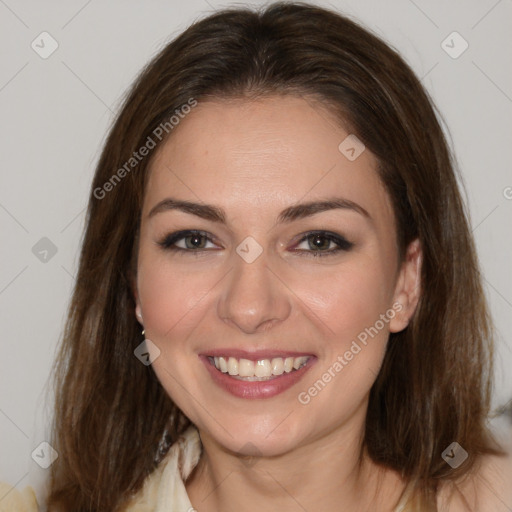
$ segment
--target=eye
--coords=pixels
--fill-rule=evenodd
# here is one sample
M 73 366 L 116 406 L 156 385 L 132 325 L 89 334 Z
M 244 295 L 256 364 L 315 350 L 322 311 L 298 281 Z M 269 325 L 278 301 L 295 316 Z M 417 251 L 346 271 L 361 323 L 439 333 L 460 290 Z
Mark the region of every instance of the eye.
M 167 250 L 190 252 L 196 252 L 204 250 L 208 250 L 215 247 L 208 233 L 196 230 L 184 230 L 172 233 L 165 236 L 164 239 L 158 242 L 161 247 Z M 206 244 L 212 244 L 209 246 Z
M 307 233 L 300 239 L 298 243 L 292 250 L 293 252 L 302 253 L 309 256 L 320 257 L 333 255 L 341 251 L 348 251 L 355 245 L 340 235 L 326 231 L 315 231 Z M 211 236 L 206 232 L 198 230 L 181 230 L 167 235 L 158 243 L 163 249 L 177 252 L 190 253 L 199 253 L 217 248 L 214 243 Z
M 337 253 L 341 251 L 347 251 L 351 249 L 354 244 L 350 242 L 340 235 L 326 231 L 313 231 L 315 232 L 310 232 L 303 236 L 293 250 L 297 252 L 302 252 L 315 257 L 329 256 Z M 303 248 L 299 248 L 302 244 Z

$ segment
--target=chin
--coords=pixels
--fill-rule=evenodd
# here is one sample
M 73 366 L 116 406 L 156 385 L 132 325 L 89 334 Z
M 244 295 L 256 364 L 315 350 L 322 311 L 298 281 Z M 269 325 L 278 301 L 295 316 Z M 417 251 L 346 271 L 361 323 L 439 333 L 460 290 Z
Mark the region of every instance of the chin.
M 301 444 L 305 437 L 305 433 L 287 420 L 283 421 L 285 415 L 278 418 L 268 417 L 258 419 L 247 417 L 229 420 L 229 429 L 225 429 L 217 424 L 205 425 L 206 429 L 199 426 L 200 431 L 205 431 L 219 444 L 231 452 L 253 457 L 267 457 L 278 456 L 288 452 Z

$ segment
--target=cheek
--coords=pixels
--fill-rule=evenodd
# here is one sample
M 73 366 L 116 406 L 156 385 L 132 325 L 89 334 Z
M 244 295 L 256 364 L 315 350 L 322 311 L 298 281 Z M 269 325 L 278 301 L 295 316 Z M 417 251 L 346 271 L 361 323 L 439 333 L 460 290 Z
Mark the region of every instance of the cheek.
M 141 252 L 138 273 L 138 291 L 143 311 L 144 323 L 148 326 L 149 332 L 154 338 L 162 340 L 171 334 L 171 332 L 181 330 L 197 313 L 201 309 L 209 294 L 215 286 L 216 278 L 214 272 L 191 272 L 172 264 L 165 257 L 150 255 L 146 256 Z
M 388 300 L 389 292 L 381 276 L 380 270 L 374 267 L 357 270 L 353 268 L 346 274 L 342 272 L 324 279 L 317 279 L 315 286 L 303 291 L 302 297 L 307 297 L 307 304 L 328 328 L 323 330 L 324 336 L 318 342 L 320 349 L 320 356 L 317 365 L 301 386 L 297 399 L 308 415 L 306 421 L 311 421 L 310 427 L 314 428 L 315 418 L 322 416 L 328 408 L 331 412 L 327 424 L 334 425 L 345 420 L 363 404 L 378 374 L 386 349 L 389 332 L 389 321 L 394 315 Z
M 347 399 L 348 393 L 355 404 L 368 392 L 379 370 L 385 351 L 389 334 L 389 321 L 393 318 L 395 313 L 390 302 L 392 291 L 392 284 L 379 262 L 374 259 L 361 258 L 344 268 L 340 267 L 334 272 L 324 275 L 318 274 L 308 285 L 296 286 L 297 294 L 321 321 L 323 337 L 316 342 L 320 352 L 319 365 L 308 380 L 309 387 L 320 379 L 324 383 L 329 382 L 328 389 L 317 403 L 325 403 L 325 400 L 340 404 L 341 409 L 350 408 L 353 404 Z M 322 383 L 317 388 L 322 389 Z
M 366 328 L 373 326 L 381 314 L 385 313 L 390 306 L 390 298 L 392 294 L 392 284 L 387 276 L 387 272 L 378 261 L 365 257 L 353 258 L 349 264 L 337 266 L 330 271 L 326 269 L 310 275 L 308 279 L 300 278 L 295 278 L 293 289 L 310 310 L 314 312 L 324 326 L 326 335 L 334 340 L 334 344 L 342 344 L 355 337 Z
M 200 417 L 191 406 L 190 396 L 202 397 L 201 386 L 205 384 L 201 378 L 203 370 L 194 350 L 206 336 L 202 323 L 206 312 L 212 309 L 212 292 L 218 279 L 215 272 L 187 271 L 184 265 L 178 265 L 170 262 L 170 258 L 153 253 L 145 254 L 141 249 L 138 272 L 138 291 L 142 307 L 146 337 L 158 346 L 160 354 L 153 364 L 153 370 L 167 393 L 184 413 L 194 421 L 199 421 Z

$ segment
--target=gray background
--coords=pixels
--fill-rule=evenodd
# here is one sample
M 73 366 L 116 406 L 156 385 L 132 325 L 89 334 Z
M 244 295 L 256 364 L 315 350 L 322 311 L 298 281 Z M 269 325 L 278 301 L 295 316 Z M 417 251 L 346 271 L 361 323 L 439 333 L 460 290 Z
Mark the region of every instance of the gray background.
M 0 214 L 1 240 L 0 291 L 1 345 L 0 368 L 0 479 L 21 488 L 32 484 L 40 493 L 47 472 L 36 464 L 30 454 L 48 435 L 47 427 L 51 411 L 48 383 L 54 352 L 61 332 L 75 274 L 88 190 L 100 149 L 122 95 L 143 65 L 168 41 L 193 21 L 216 8 L 234 4 L 202 0 L 144 2 L 83 0 L 45 2 L 0 0 L 0 75 L 1 159 Z M 512 300 L 511 243 L 512 191 L 511 154 L 512 134 L 512 74 L 510 66 L 512 23 L 512 0 L 445 1 L 399 0 L 384 2 L 378 0 L 315 2 L 355 17 L 398 49 L 420 77 L 441 111 L 464 178 L 473 230 L 481 260 L 486 291 L 496 323 L 498 342 L 495 405 L 505 404 L 512 396 L 512 375 L 505 370 L 512 367 Z M 32 40 L 42 46 L 39 35 L 46 30 L 58 43 L 58 49 L 45 60 L 31 48 Z M 465 44 L 458 36 L 447 38 L 455 30 L 470 46 L 457 58 L 452 58 Z M 40 252 L 48 247 L 47 237 L 57 250 L 56 254 Z

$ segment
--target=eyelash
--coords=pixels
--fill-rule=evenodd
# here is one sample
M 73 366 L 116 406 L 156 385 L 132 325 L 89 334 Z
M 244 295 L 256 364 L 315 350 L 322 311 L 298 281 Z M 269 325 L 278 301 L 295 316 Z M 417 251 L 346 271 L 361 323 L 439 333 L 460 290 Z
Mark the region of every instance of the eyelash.
M 326 257 L 335 255 L 341 251 L 348 251 L 352 248 L 354 244 L 343 237 L 334 233 L 328 231 L 316 230 L 304 234 L 297 244 L 298 245 L 306 241 L 310 238 L 321 237 L 337 245 L 336 249 L 331 249 L 327 251 L 298 249 L 293 251 L 299 253 L 306 253 L 310 256 L 315 257 Z M 204 251 L 212 250 L 201 248 L 195 250 L 190 248 L 186 249 L 175 246 L 177 242 L 190 236 L 205 238 L 209 242 L 214 243 L 212 239 L 207 232 L 196 230 L 181 230 L 167 235 L 158 243 L 163 249 L 183 254 L 188 253 L 193 253 L 197 256 Z

